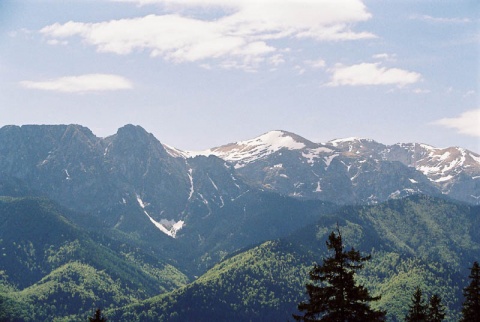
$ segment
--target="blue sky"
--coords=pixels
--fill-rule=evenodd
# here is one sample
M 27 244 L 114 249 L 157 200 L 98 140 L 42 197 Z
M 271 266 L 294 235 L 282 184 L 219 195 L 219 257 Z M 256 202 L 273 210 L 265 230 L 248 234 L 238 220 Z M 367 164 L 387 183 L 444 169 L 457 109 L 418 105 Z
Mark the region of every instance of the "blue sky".
M 115 133 L 118 128 L 128 123 L 140 125 L 153 134 L 163 143 L 185 150 L 199 150 L 254 137 L 271 130 L 288 130 L 318 143 L 351 136 L 370 138 L 382 143 L 413 142 L 426 143 L 437 147 L 458 146 L 480 153 L 480 102 L 479 98 L 480 6 L 478 1 L 291 0 L 1 0 L 0 8 L 0 126 L 11 124 L 80 124 L 88 127 L 98 136 L 104 137 Z

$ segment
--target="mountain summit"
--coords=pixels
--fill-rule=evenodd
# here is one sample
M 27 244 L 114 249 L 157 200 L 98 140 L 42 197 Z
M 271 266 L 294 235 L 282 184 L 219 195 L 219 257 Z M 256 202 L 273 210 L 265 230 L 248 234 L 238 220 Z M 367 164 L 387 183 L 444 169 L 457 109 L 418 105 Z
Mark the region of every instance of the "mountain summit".
M 214 155 L 230 162 L 234 162 L 236 167 L 241 167 L 247 164 L 267 157 L 272 154 L 277 153 L 281 150 L 298 150 L 319 148 L 320 144 L 314 143 L 300 136 L 290 132 L 279 130 L 274 130 L 266 133 L 258 137 L 248 140 L 232 143 L 217 147 L 199 153 L 197 154 L 210 155 Z
M 272 131 L 252 139 L 229 144 L 197 153 L 185 154 L 190 156 L 199 155 L 214 155 L 232 164 L 241 175 L 254 186 L 297 198 L 326 200 L 338 203 L 374 203 L 389 199 L 420 193 L 436 195 L 445 194 L 456 199 L 475 204 L 480 203 L 480 155 L 462 148 L 452 147 L 441 149 L 424 144 L 413 143 L 385 145 L 370 139 L 358 138 L 335 139 L 326 143 L 315 143 L 293 133 L 285 131 Z

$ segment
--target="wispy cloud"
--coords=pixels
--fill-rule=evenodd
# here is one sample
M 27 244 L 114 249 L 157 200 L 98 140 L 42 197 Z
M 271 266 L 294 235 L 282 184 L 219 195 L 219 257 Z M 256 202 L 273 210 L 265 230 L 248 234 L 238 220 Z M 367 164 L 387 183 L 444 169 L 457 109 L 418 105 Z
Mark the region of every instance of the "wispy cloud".
M 317 69 L 321 69 L 325 67 L 326 65 L 326 64 L 325 60 L 321 59 L 316 59 L 318 60 L 309 60 L 305 61 L 305 64 L 313 68 Z
M 54 79 L 42 81 L 23 81 L 19 84 L 25 88 L 69 93 L 78 93 L 102 91 L 111 91 L 131 89 L 133 86 L 131 82 L 125 78 L 117 75 L 101 74 L 88 74 L 84 75 L 62 77 Z
M 356 32 L 351 29 L 355 23 L 370 19 L 371 15 L 361 0 L 338 0 L 333 2 L 329 0 L 267 0 L 263 1 L 237 0 L 226 1 L 222 0 L 114 0 L 118 2 L 128 2 L 140 5 L 155 4 L 165 5 L 170 14 L 156 15 L 94 23 L 75 22 L 56 23 L 43 28 L 39 31 L 51 40 L 64 40 L 78 35 L 86 43 L 96 47 L 97 51 L 119 54 L 129 54 L 135 51 L 148 51 L 152 57 L 161 57 L 167 60 L 177 62 L 197 62 L 211 59 L 220 61 L 219 65 L 253 68 L 262 63 L 271 62 L 271 58 L 282 51 L 273 44 L 274 40 L 290 38 L 308 38 L 317 41 L 343 41 L 374 38 L 375 35 L 369 32 Z M 182 15 L 183 10 L 192 6 L 204 6 L 206 11 L 215 6 L 215 13 L 221 12 L 221 16 L 208 20 Z
M 423 89 L 417 88 L 413 90 L 413 93 L 418 94 L 427 94 L 431 92 L 431 91 L 427 89 Z
M 379 54 L 374 55 L 371 57 L 377 60 L 383 60 L 391 62 L 395 62 L 397 60 L 396 58 L 396 54 L 381 53 Z
M 381 67 L 379 63 L 362 63 L 357 65 L 347 66 L 337 64 L 334 68 L 329 70 L 332 73 L 331 80 L 326 86 L 341 86 L 345 85 L 354 86 L 377 85 L 395 85 L 402 87 L 406 85 L 415 83 L 421 80 L 421 74 L 396 68 L 391 68 Z
M 443 118 L 432 123 L 456 130 L 458 133 L 470 136 L 476 137 L 480 137 L 480 108 L 478 109 L 470 110 L 463 113 L 456 117 L 450 118 Z
M 418 20 L 435 23 L 440 23 L 457 24 L 461 24 L 473 22 L 468 18 L 461 18 L 457 17 L 451 18 L 439 17 L 435 17 L 428 15 L 411 15 L 409 18 L 413 20 Z

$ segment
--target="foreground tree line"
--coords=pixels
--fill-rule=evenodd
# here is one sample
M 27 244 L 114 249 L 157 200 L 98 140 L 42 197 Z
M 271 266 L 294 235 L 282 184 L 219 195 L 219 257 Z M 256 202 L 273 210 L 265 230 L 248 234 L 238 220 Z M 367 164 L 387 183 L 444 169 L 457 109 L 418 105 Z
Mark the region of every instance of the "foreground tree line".
M 298 321 L 353 322 L 381 322 L 386 320 L 386 312 L 372 309 L 368 303 L 380 300 L 380 296 L 372 297 L 363 285 L 357 285 L 354 278 L 356 272 L 364 267 L 364 262 L 369 260 L 372 256 L 363 256 L 352 247 L 350 251 L 345 251 L 340 231 L 337 227 L 337 231 L 330 234 L 326 243 L 328 250 L 333 251 L 332 255 L 324 260 L 322 265 L 315 264 L 309 273 L 309 277 L 312 283 L 305 286 L 309 299 L 305 302 L 301 302 L 298 306 L 298 310 L 304 314 L 293 314 L 294 319 Z M 445 308 L 440 297 L 435 293 L 426 304 L 422 291 L 418 286 L 412 297 L 408 312 L 405 318 L 405 322 L 439 322 L 445 319 Z M 465 299 L 462 306 L 462 315 L 461 322 L 480 322 L 480 267 L 478 262 L 474 262 L 469 277 L 472 281 L 463 291 Z

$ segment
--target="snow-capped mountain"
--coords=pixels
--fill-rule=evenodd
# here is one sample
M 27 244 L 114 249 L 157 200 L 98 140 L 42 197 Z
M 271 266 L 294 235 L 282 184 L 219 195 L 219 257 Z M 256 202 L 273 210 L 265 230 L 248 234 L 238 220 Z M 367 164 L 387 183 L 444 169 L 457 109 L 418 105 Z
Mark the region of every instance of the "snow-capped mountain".
M 316 200 L 338 204 L 373 203 L 414 194 L 444 195 L 473 204 L 480 204 L 480 156 L 467 150 L 459 148 L 438 149 L 424 144 L 398 144 L 387 146 L 372 140 L 355 138 L 339 139 L 324 143 L 315 143 L 287 131 L 272 131 L 253 139 L 238 142 L 201 152 L 186 152 L 163 144 L 139 126 L 127 125 L 119 129 L 116 134 L 106 138 L 98 138 L 87 128 L 77 125 L 60 125 L 56 126 L 6 126 L 0 129 L 0 193 L 4 190 L 9 193 L 45 196 L 75 211 L 96 216 L 107 226 L 135 234 L 149 232 L 154 235 L 160 233 L 167 238 L 194 238 L 191 243 L 201 245 L 214 235 L 235 239 L 236 226 L 254 227 L 260 220 L 263 224 L 257 229 L 271 232 L 291 230 L 302 225 L 315 212 L 307 211 L 287 211 L 293 202 L 300 208 L 299 200 Z M 256 242 L 253 236 L 247 242 Z
M 441 149 L 418 143 L 386 145 L 368 139 L 354 138 L 338 139 L 323 143 L 315 143 L 290 132 L 282 131 L 271 131 L 253 139 L 229 144 L 194 154 L 215 155 L 234 165 L 235 169 L 249 182 L 255 186 L 298 198 L 327 200 L 339 203 L 373 203 L 416 193 L 437 194 L 445 194 L 457 199 L 475 204 L 480 203 L 480 156 L 470 151 L 460 148 L 452 148 Z
M 198 155 L 214 155 L 227 161 L 235 163 L 235 167 L 238 168 L 245 166 L 247 164 L 266 157 L 281 150 L 300 150 L 310 148 L 316 148 L 317 144 L 309 141 L 295 134 L 283 131 L 271 131 L 251 140 L 241 141 L 225 145 L 204 151 L 198 152 L 191 152 L 187 155 L 193 156 Z
M 477 154 L 462 148 L 455 147 L 443 148 L 435 148 L 431 146 L 423 144 L 397 144 L 386 148 L 383 155 L 390 160 L 399 161 L 422 172 L 430 181 L 444 193 L 454 198 L 478 205 L 480 201 L 480 156 Z

